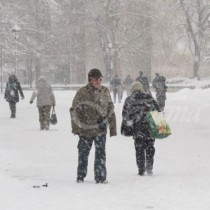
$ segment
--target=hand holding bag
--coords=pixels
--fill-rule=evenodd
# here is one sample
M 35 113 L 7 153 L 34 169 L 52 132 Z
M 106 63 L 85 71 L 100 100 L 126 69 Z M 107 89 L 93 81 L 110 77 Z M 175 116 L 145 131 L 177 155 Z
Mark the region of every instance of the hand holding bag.
M 52 111 L 50 118 L 50 123 L 53 125 L 57 124 L 57 116 L 56 115 L 54 105 Z

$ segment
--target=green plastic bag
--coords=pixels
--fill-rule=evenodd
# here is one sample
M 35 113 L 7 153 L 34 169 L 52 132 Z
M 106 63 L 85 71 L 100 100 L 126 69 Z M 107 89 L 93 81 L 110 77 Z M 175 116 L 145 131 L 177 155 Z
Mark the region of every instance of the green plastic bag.
M 154 138 L 161 139 L 165 138 L 172 134 L 169 125 L 165 119 L 163 112 L 153 111 L 151 111 L 147 113 L 146 118 L 148 123 L 150 135 Z

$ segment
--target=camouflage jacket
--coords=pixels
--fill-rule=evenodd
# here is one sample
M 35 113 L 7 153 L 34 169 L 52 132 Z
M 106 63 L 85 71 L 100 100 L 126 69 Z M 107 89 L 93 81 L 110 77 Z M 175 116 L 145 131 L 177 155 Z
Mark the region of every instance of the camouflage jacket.
M 101 85 L 99 89 L 95 89 L 90 83 L 85 86 L 79 89 L 76 94 L 73 100 L 72 106 L 70 109 L 72 133 L 82 136 L 90 137 L 105 134 L 107 134 L 107 128 L 109 125 L 110 132 L 110 136 L 114 136 L 117 135 L 116 128 L 116 119 L 114 110 L 114 106 L 109 91 L 106 87 L 102 86 Z

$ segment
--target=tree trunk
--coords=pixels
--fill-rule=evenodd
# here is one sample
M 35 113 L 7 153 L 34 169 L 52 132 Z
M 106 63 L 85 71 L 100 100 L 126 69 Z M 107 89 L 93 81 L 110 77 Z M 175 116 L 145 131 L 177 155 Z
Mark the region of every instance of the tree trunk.
M 35 60 L 35 68 L 36 80 L 36 84 L 38 80 L 41 75 L 41 70 L 40 57 L 36 55 Z
M 33 77 L 32 66 L 33 59 L 31 54 L 29 55 L 28 56 L 26 60 L 26 64 L 27 74 L 29 87 L 32 88 Z
M 148 77 L 149 81 L 151 81 L 152 62 L 152 37 L 151 30 L 152 24 L 152 20 L 150 16 L 147 16 L 145 22 L 146 22 L 147 32 L 148 32 L 145 40 L 146 49 L 145 50 L 145 69 L 146 67 L 145 71 L 147 72 L 146 76 Z
M 142 31 L 143 31 L 143 37 L 141 45 L 141 49 L 143 53 L 141 54 L 139 58 L 141 63 L 141 65 L 139 69 L 141 71 L 148 77 L 149 81 L 151 81 L 152 62 L 152 25 L 151 6 L 151 1 L 148 1 L 148 2 L 143 5 L 142 5 L 144 13 L 143 12 L 142 22 L 140 26 Z
M 201 58 L 202 47 L 203 33 L 203 24 L 201 19 L 202 11 L 201 7 L 200 0 L 197 0 L 197 11 L 198 19 L 196 24 L 197 26 L 197 31 L 195 31 L 192 25 L 193 24 L 193 20 L 190 15 L 189 12 L 189 7 L 187 10 L 184 6 L 184 4 L 183 0 L 180 0 L 180 3 L 183 11 L 186 17 L 187 28 L 187 32 L 191 35 L 189 36 L 192 40 L 194 45 L 194 50 L 193 69 L 193 77 L 199 79 L 199 73 Z
M 199 56 L 195 56 L 194 58 L 193 65 L 193 78 L 197 78 L 199 80 L 200 79 L 199 75 L 198 71 L 199 73 L 200 63 L 200 57 Z
M 39 31 L 40 27 L 39 10 L 39 0 L 36 0 L 36 12 L 35 16 L 36 15 L 35 19 L 36 23 L 36 28 L 37 32 L 36 35 L 37 47 L 35 55 L 35 73 L 36 83 L 37 83 L 39 78 L 41 75 L 41 65 L 39 53 L 39 44 L 41 43 L 40 39 L 40 35 Z

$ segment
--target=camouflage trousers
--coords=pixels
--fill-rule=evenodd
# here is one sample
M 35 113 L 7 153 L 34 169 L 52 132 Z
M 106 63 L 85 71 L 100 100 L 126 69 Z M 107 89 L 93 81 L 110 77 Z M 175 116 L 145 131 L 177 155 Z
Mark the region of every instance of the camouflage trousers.
M 39 115 L 40 129 L 42 130 L 46 129 L 44 130 L 47 130 L 49 129 L 50 121 L 50 116 L 51 106 L 49 105 L 45 106 L 40 106 L 38 107 Z
M 144 173 L 145 171 L 149 172 L 153 170 L 153 166 L 154 160 L 155 150 L 154 146 L 155 140 L 154 138 L 146 137 L 137 137 L 139 138 L 135 138 L 134 145 L 135 145 L 136 155 L 136 161 L 139 172 L 140 173 Z

